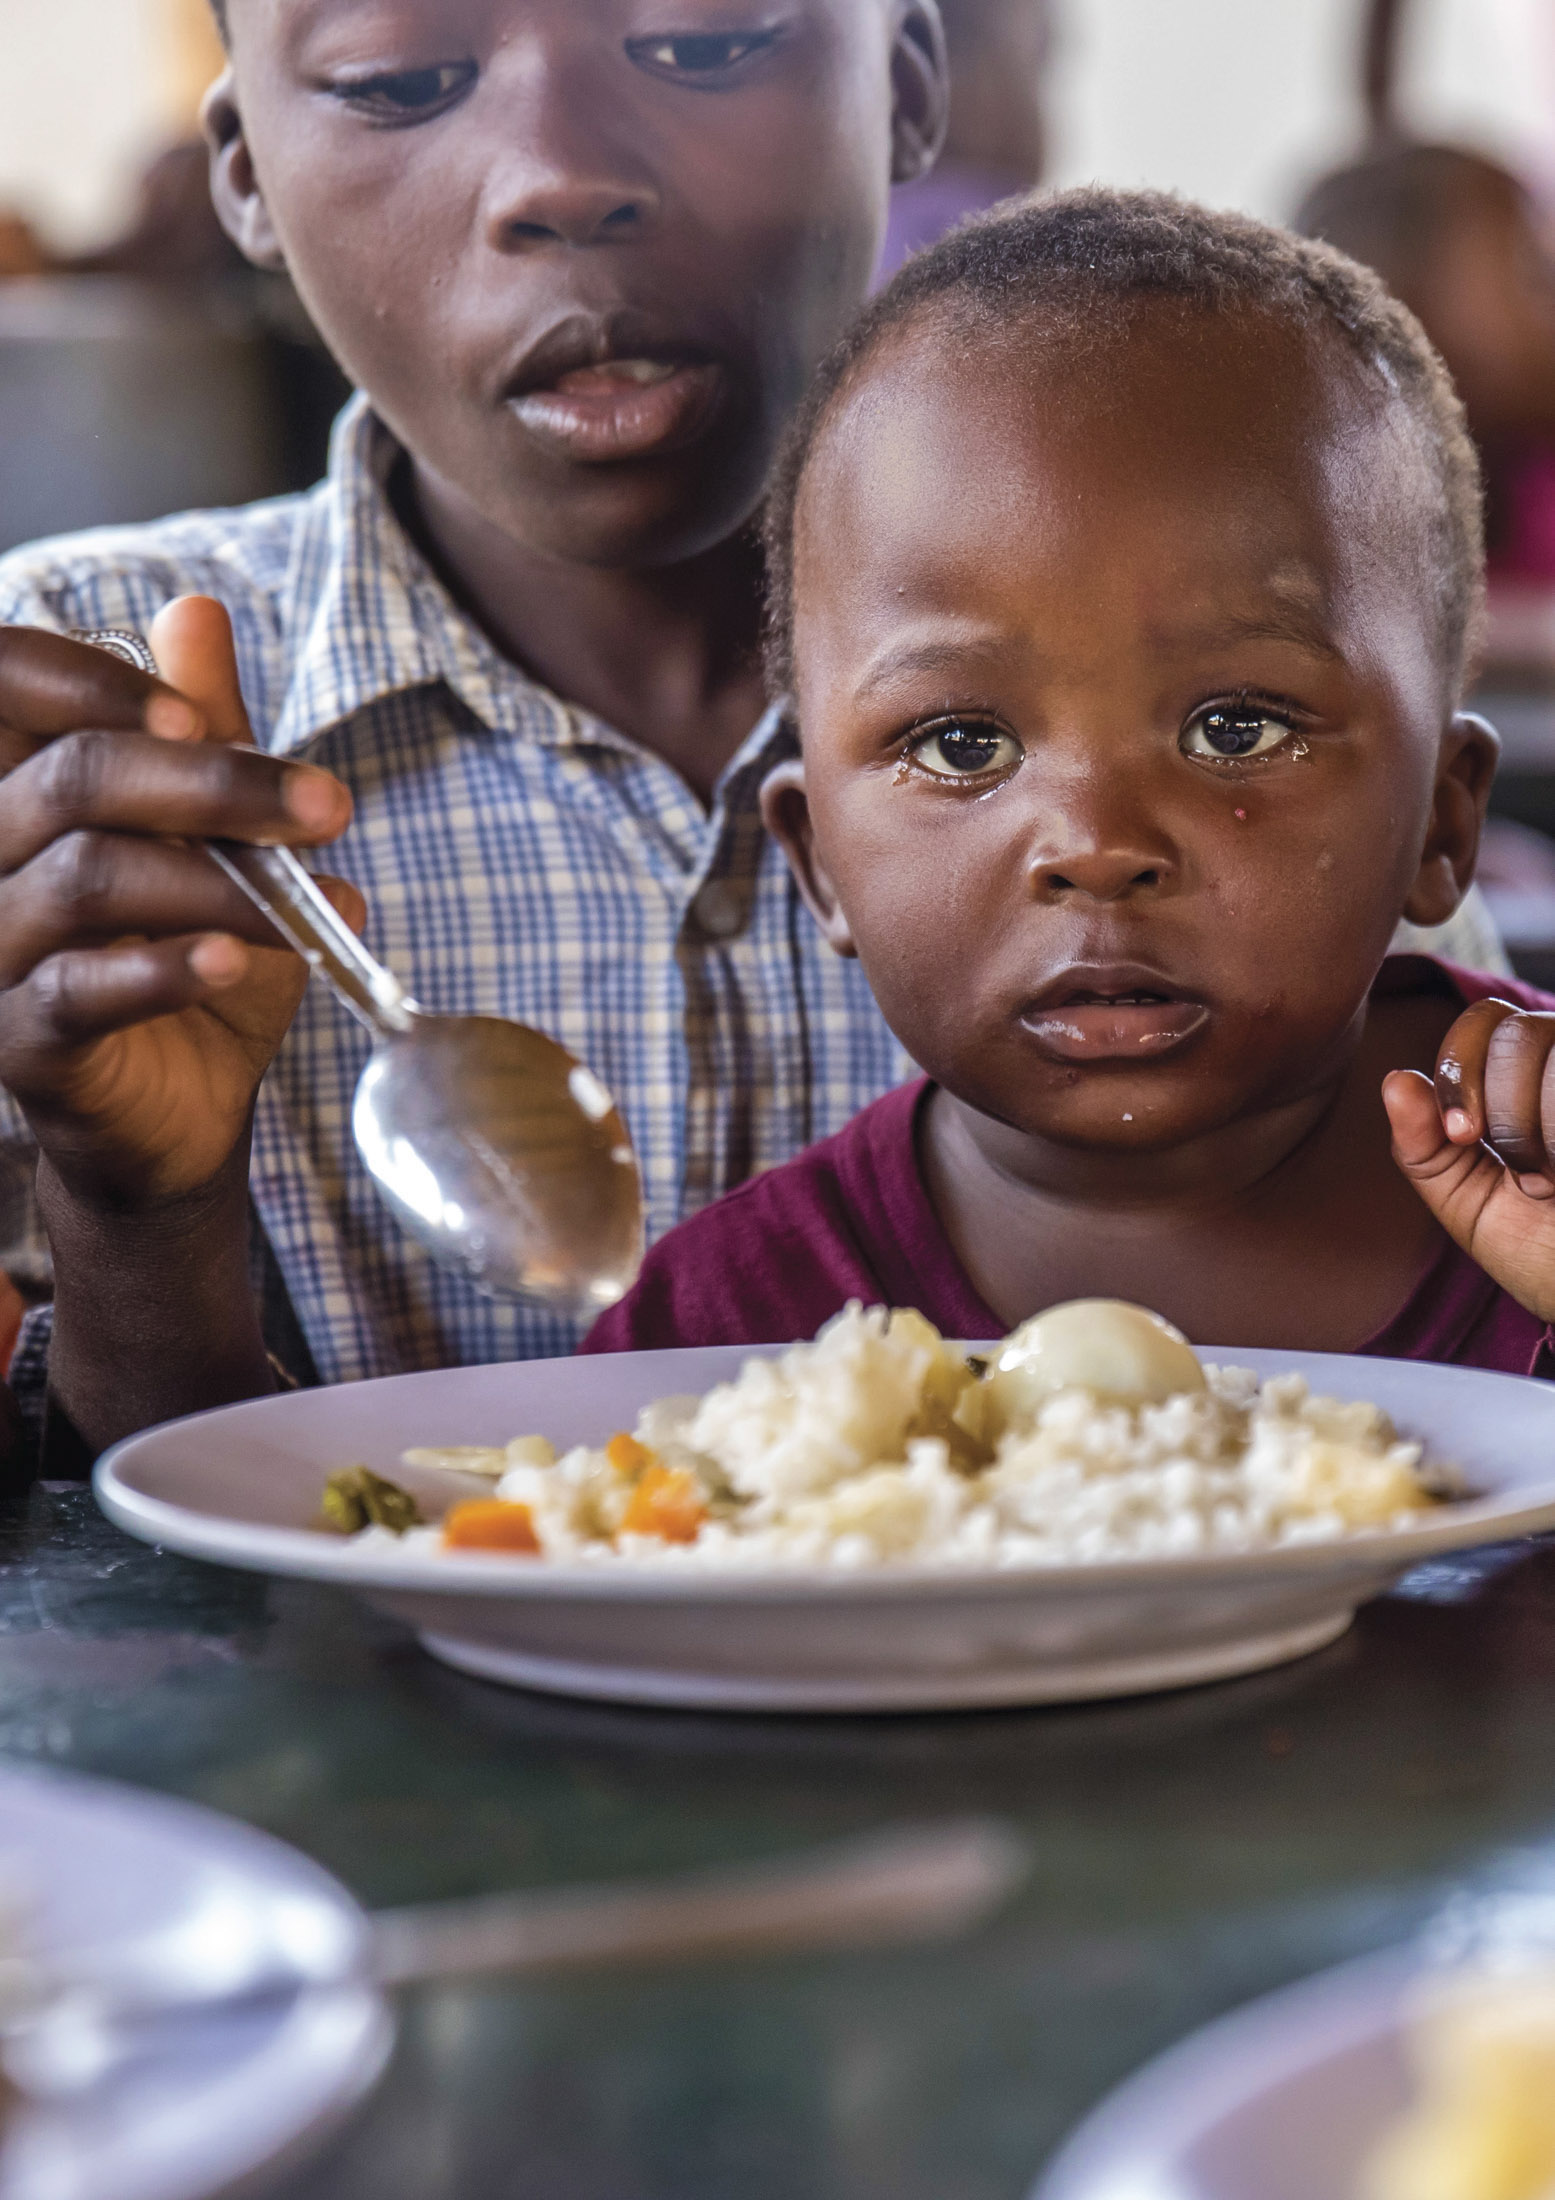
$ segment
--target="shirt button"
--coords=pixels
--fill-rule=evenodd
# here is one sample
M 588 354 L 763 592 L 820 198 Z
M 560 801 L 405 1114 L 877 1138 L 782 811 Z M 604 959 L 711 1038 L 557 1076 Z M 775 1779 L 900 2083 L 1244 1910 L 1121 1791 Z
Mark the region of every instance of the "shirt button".
M 732 938 L 744 928 L 745 920 L 744 898 L 738 888 L 726 881 L 714 880 L 703 886 L 696 895 L 692 907 L 694 917 L 701 931 L 712 940 L 724 940 Z

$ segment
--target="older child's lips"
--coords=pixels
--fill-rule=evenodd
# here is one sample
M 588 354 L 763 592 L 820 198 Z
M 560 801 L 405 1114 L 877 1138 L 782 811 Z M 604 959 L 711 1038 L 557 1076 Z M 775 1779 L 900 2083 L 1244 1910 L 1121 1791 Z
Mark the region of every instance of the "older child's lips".
M 1022 1019 L 1025 1029 L 1049 1058 L 1068 1063 L 1094 1063 L 1151 1059 L 1169 1053 L 1196 1035 L 1209 1017 L 1205 1004 L 1187 999 L 1124 997 L 1114 999 L 1090 998 L 1029 1009 Z
M 707 425 L 719 403 L 724 385 L 723 369 L 711 362 L 662 362 L 649 359 L 619 359 L 573 369 L 546 386 L 526 391 L 510 399 L 514 411 L 531 435 L 573 461 L 604 464 L 672 451 L 695 439 Z

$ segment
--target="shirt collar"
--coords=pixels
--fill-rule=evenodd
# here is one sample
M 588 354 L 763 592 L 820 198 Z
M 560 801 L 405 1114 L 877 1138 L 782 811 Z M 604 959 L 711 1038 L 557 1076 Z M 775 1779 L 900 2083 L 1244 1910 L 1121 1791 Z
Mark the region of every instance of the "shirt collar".
M 359 393 L 335 423 L 326 478 L 306 508 L 287 576 L 283 629 L 296 640 L 290 679 L 267 745 L 273 753 L 291 754 L 372 703 L 392 695 L 441 683 L 487 728 L 557 745 L 608 747 L 636 757 L 640 749 L 614 729 L 541 687 L 505 658 L 454 600 L 409 539 L 393 508 L 387 485 L 401 447 Z M 722 790 L 794 747 L 787 705 L 776 702 L 763 716 L 721 776 Z
M 564 741 L 580 738 L 582 717 L 510 664 L 459 607 L 409 539 L 392 506 L 387 486 L 401 447 L 359 394 L 335 423 L 326 478 L 306 508 L 288 570 L 282 629 L 295 640 L 289 683 L 268 743 L 273 752 L 288 754 L 385 696 L 443 683 L 487 728 Z M 615 744 L 620 737 L 590 724 L 587 738 Z

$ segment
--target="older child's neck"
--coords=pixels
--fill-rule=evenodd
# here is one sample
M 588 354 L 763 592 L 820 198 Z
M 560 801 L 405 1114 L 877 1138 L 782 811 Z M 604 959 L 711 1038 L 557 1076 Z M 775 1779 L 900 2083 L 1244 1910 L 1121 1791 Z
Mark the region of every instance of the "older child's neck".
M 1014 1133 L 940 1091 L 930 1107 L 921 1158 L 934 1204 L 964 1265 L 989 1307 L 1008 1325 L 1067 1297 L 1118 1296 L 1153 1306 L 1202 1343 L 1352 1350 L 1392 1318 L 1443 1241 L 1395 1165 L 1380 1095 L 1381 1077 L 1392 1067 L 1431 1067 L 1453 1005 L 1432 998 L 1374 1002 L 1353 1053 L 1299 1096 L 1181 1148 L 1156 1154 L 1091 1154 Z
M 765 702 L 760 666 L 761 560 L 753 533 L 730 538 L 692 560 L 662 568 L 614 569 L 581 565 L 539 555 L 489 523 L 427 475 L 401 484 L 400 514 L 450 590 L 505 655 L 553 692 L 608 723 L 672 765 L 706 803 L 722 770 L 756 724 Z

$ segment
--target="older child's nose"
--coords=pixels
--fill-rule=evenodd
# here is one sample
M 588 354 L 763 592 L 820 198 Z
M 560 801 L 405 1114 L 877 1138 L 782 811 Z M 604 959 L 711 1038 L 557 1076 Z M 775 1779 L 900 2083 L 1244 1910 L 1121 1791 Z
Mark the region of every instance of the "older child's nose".
M 536 10 L 527 30 L 509 40 L 488 71 L 485 89 L 488 116 L 499 138 L 486 162 L 483 209 L 491 242 L 508 252 L 551 246 L 587 247 L 626 239 L 654 224 L 661 210 L 661 193 L 643 140 L 634 134 L 633 113 L 599 63 L 597 30 L 585 20 L 592 12 L 569 2 L 556 10 Z
M 645 181 L 631 182 L 610 173 L 608 164 L 593 163 L 587 168 L 528 160 L 522 176 L 512 178 L 493 201 L 489 225 L 492 241 L 503 251 L 557 243 L 577 248 L 625 240 L 649 228 L 660 210 L 657 190 Z

